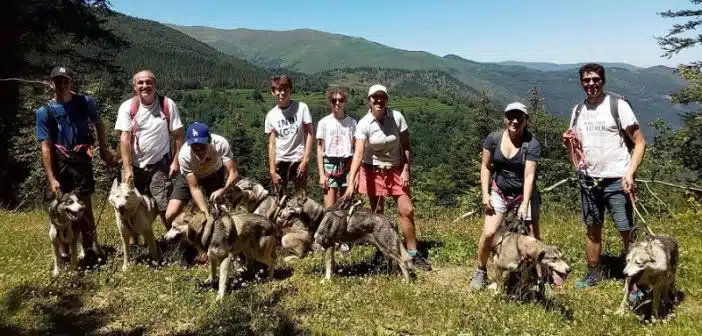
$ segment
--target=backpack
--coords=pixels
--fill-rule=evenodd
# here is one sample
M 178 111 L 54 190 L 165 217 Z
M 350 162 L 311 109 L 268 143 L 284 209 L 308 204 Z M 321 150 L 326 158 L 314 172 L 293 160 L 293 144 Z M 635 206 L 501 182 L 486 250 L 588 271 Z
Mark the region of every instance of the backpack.
M 139 97 L 135 96 L 131 100 L 129 115 L 132 121 L 132 142 L 134 145 L 136 151 L 140 151 L 140 147 L 138 143 L 139 138 L 138 133 L 138 127 L 137 123 L 135 119 L 137 113 L 140 105 Z M 158 102 L 165 119 L 167 123 L 167 127 L 170 134 L 170 105 L 166 96 L 157 95 Z
M 48 117 L 49 123 L 49 135 L 50 139 L 57 138 L 57 143 L 54 144 L 54 146 L 58 146 L 58 137 L 60 136 L 59 127 L 59 123 L 55 111 L 48 102 L 44 106 L 47 110 Z M 80 105 L 79 109 L 84 113 L 89 113 L 89 105 L 86 96 L 77 94 L 74 94 L 72 99 L 75 99 Z M 90 145 L 94 142 L 93 133 L 92 131 L 88 131 L 88 141 Z M 74 138 L 70 140 L 75 144 L 77 143 L 75 126 L 72 125 L 73 129 L 72 133 Z
M 610 92 L 605 92 L 610 98 L 610 110 L 613 117 L 616 123 L 620 136 L 626 147 L 630 155 L 633 151 L 635 145 L 633 140 L 629 134 L 622 127 L 621 122 L 618 111 L 618 101 L 622 100 L 631 106 L 631 104 L 627 98 L 618 94 Z M 576 108 L 574 118 L 571 127 L 575 127 L 578 120 L 580 114 L 584 106 L 584 103 L 579 103 Z

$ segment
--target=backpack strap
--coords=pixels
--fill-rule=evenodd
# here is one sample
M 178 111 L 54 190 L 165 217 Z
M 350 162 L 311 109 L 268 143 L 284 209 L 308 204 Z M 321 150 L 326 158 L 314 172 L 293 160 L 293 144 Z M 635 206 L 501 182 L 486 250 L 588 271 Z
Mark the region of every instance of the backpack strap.
M 580 104 L 577 104 L 574 114 L 573 122 L 572 123 L 571 128 L 575 127 L 576 124 L 578 120 L 584 106 L 584 104 L 582 103 L 578 103 Z
M 610 92 L 605 93 L 611 98 L 609 104 L 611 114 L 614 119 L 617 126 L 618 131 L 622 140 L 630 153 L 633 151 L 634 146 L 634 142 L 630 135 L 622 128 L 621 121 L 618 110 L 618 106 L 619 100 L 622 100 L 629 104 L 629 102 L 626 97 Z
M 166 96 L 158 96 L 159 104 L 161 108 L 161 110 L 167 122 L 167 127 L 170 133 L 171 131 L 170 126 L 171 128 L 170 119 L 170 105 L 169 101 Z
M 522 141 L 521 147 L 522 155 L 522 162 L 525 166 L 526 162 L 526 155 L 528 148 L 529 141 Z

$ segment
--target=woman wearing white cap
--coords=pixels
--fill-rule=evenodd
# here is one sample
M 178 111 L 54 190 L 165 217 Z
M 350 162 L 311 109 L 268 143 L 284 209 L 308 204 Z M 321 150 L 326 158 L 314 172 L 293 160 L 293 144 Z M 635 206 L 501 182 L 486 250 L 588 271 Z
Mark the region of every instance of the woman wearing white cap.
M 539 239 L 538 221 L 539 217 L 540 197 L 535 185 L 536 165 L 540 155 L 540 145 L 538 139 L 525 129 L 529 118 L 528 110 L 524 104 L 516 102 L 508 105 L 505 110 L 504 129 L 496 131 L 487 136 L 483 145 L 481 172 L 481 181 L 485 219 L 483 231 L 478 244 L 478 266 L 474 272 L 471 287 L 476 290 L 484 287 L 487 282 L 487 276 L 486 265 L 492 240 L 497 230 L 505 218 L 506 213 L 518 207 L 517 218 L 529 223 L 530 234 Z
M 386 108 L 388 99 L 387 90 L 384 86 L 377 84 L 370 87 L 368 94 L 369 112 L 358 122 L 354 136 L 355 138 L 354 155 L 347 181 L 348 187 L 343 197 L 348 198 L 352 196 L 357 186 L 360 193 L 368 195 L 371 208 L 378 213 L 383 213 L 384 197 L 389 196 L 395 198 L 400 218 L 400 222 L 404 235 L 408 253 L 412 257 L 414 266 L 424 270 L 431 270 L 430 262 L 418 253 L 417 248 L 412 201 L 410 195 L 411 173 L 410 175 L 411 153 L 410 141 L 407 123 L 402 114 L 398 111 Z

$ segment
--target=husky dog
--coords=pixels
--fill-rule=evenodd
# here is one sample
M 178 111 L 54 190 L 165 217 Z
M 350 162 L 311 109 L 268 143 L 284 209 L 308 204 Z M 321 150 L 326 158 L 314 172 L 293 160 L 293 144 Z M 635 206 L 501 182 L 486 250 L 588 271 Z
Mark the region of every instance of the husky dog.
M 325 211 L 321 222 L 314 235 L 315 243 L 325 249 L 325 279 L 331 279 L 335 243 L 367 243 L 376 246 L 389 260 L 398 264 L 405 281 L 409 281 L 410 258 L 397 231 L 396 222 L 390 217 L 372 212 L 369 208 L 363 208 L 352 211 L 353 207 L 349 209 L 344 209 L 337 203 Z
M 207 252 L 210 268 L 210 275 L 206 282 L 209 286 L 218 283 L 217 300 L 221 300 L 225 294 L 228 275 L 232 259 L 241 253 L 245 256 L 250 270 L 255 260 L 268 265 L 268 278 L 272 277 L 277 257 L 275 231 L 271 222 L 263 216 L 251 214 L 230 215 L 226 207 L 215 204 L 210 206 L 210 217 L 212 222 L 208 223 L 207 214 L 198 211 L 195 205 L 190 211 L 185 211 L 177 216 L 165 237 L 168 241 L 182 235 L 186 240 L 194 245 L 202 252 Z M 219 277 L 216 276 L 219 268 Z
M 132 178 L 125 182 L 120 183 L 115 179 L 110 190 L 109 201 L 115 210 L 116 223 L 121 235 L 123 252 L 124 256 L 122 270 L 125 271 L 128 269 L 129 254 L 128 252 L 129 238 L 133 237 L 136 243 L 138 240 L 138 235 L 143 235 L 145 241 L 149 248 L 152 258 L 157 259 L 161 259 L 161 253 L 157 245 L 154 237 L 152 225 L 159 212 L 154 199 L 145 195 L 141 195 L 134 186 Z
M 275 225 L 282 235 L 281 244 L 284 249 L 294 252 L 298 258 L 303 258 L 312 250 L 314 241 L 313 237 L 324 216 L 324 208 L 318 203 L 302 194 L 300 194 L 288 200 L 283 204 L 281 209 L 275 219 Z
M 59 191 L 51 202 L 48 209 L 49 227 L 49 235 L 53 251 L 53 267 L 52 276 L 59 276 L 59 259 L 61 259 L 61 250 L 68 250 L 70 254 L 71 264 L 74 268 L 77 265 L 78 255 L 83 255 L 83 246 L 78 253 L 78 249 L 80 234 L 80 222 L 84 219 L 83 214 L 85 206 L 74 193 L 63 194 Z
M 530 266 L 534 265 L 537 273 L 539 290 L 543 289 L 544 280 L 551 276 L 554 284 L 561 286 L 572 269 L 563 259 L 563 254 L 557 247 L 548 245 L 531 236 L 506 230 L 502 227 L 495 235 L 492 241 L 491 252 L 495 266 L 497 270 L 494 284 L 496 292 L 500 293 L 507 288 L 508 274 L 520 272 L 520 285 L 529 285 L 528 279 Z
M 238 204 L 244 208 L 247 212 L 252 213 L 257 212 L 257 214 L 263 215 L 272 220 L 273 213 L 275 212 L 278 205 L 278 198 L 272 195 L 260 184 L 248 178 L 243 178 L 238 181 L 236 185 L 242 192 L 242 196 Z
M 645 238 L 638 241 L 630 248 L 626 258 L 626 264 L 623 273 L 626 278 L 623 290 L 624 297 L 620 305 L 618 313 L 623 314 L 629 309 L 628 295 L 632 285 L 646 285 L 652 287 L 652 317 L 661 318 L 660 312 L 661 298 L 666 308 L 675 294 L 675 284 L 679 255 L 678 243 L 674 238 L 662 234 Z

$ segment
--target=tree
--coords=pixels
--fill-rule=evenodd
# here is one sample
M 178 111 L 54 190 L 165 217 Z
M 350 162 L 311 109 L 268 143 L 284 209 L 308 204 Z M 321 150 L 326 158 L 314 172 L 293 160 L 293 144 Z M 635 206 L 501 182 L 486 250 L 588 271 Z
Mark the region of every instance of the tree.
M 663 12 L 658 14 L 666 18 L 688 18 L 687 22 L 674 24 L 666 36 L 657 38 L 659 44 L 664 52 L 662 56 L 670 59 L 674 55 L 685 49 L 696 47 L 702 44 L 702 34 L 691 36 L 685 34 L 697 30 L 702 24 L 702 8 L 698 7 L 694 9 L 689 9 Z M 699 136 L 702 132 L 702 114 L 698 111 L 683 115 L 684 125 L 674 133 L 678 136 L 672 137 L 679 140 L 675 145 L 683 149 L 680 153 L 680 157 L 687 167 L 697 172 L 698 176 L 702 174 L 702 160 L 698 159 L 702 156 L 702 140 Z M 702 61 L 696 61 L 689 64 L 679 65 L 677 72 L 688 81 L 689 86 L 671 95 L 671 102 L 677 104 L 688 104 L 702 102 Z M 702 6 L 702 0 L 691 0 L 692 5 Z

